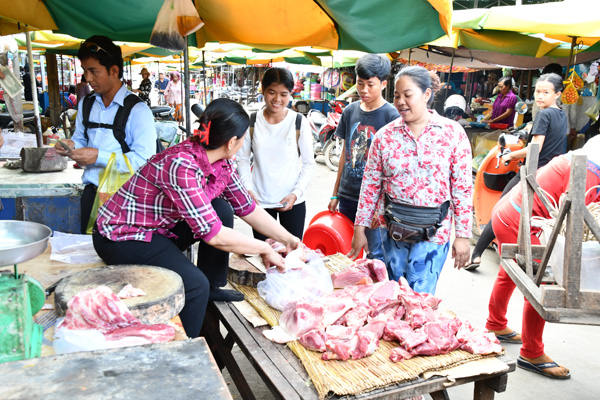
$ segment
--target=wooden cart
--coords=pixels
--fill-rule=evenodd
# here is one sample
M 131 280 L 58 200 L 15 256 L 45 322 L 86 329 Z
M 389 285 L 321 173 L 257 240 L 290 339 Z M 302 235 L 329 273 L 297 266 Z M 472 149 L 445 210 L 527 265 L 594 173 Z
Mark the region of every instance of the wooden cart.
M 546 246 L 532 246 L 530 238 L 530 222 L 535 192 L 547 208 L 551 207 L 540 190 L 535 178 L 538 163 L 539 145 L 532 142 L 529 147 L 526 165 L 521 166 L 522 201 L 518 240 L 518 244 L 503 244 L 501 254 L 501 265 L 534 308 L 546 321 L 573 324 L 600 325 L 600 290 L 581 290 L 580 280 L 581 272 L 583 224 L 587 224 L 596 238 L 600 238 L 600 227 L 585 205 L 587 159 L 586 155 L 573 155 L 572 159 L 569 189 L 558 213 L 558 217 Z M 566 228 L 563 279 L 563 285 L 540 285 L 561 227 L 566 217 Z M 542 259 L 539 267 L 534 274 L 533 259 Z

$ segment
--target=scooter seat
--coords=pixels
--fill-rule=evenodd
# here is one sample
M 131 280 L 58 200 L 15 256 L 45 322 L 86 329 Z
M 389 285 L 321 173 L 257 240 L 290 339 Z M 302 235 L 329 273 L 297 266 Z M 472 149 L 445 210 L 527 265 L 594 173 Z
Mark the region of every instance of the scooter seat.
M 318 113 L 313 113 L 312 112 L 311 117 L 316 125 L 322 125 L 326 123 L 327 119 L 327 117 L 326 116 L 322 114 L 317 112 Z
M 154 106 L 149 108 L 151 109 L 151 110 L 154 115 L 171 112 L 170 111 L 171 109 L 171 107 L 165 106 Z

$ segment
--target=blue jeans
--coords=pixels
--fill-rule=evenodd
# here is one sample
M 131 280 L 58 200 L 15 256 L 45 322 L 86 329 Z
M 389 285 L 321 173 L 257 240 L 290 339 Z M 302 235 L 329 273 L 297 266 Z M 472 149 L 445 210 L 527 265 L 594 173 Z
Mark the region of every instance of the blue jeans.
M 383 244 L 384 261 L 386 264 L 390 278 L 397 281 L 402 277 L 406 278 L 411 288 L 417 292 L 426 292 L 431 294 L 435 294 L 438 279 L 448 254 L 450 242 L 440 245 L 425 241 L 414 243 L 399 242 L 392 239 L 385 229 L 382 229 L 381 239 Z
M 378 259 L 385 262 L 381 236 L 381 228 L 371 229 L 367 228 L 365 231 L 365 235 L 367 239 L 369 251 L 368 258 L 373 259 Z M 358 202 L 341 198 L 340 197 L 338 206 L 339 212 L 349 218 L 353 222 L 355 221 L 356 211 L 357 213 Z M 383 233 L 387 234 L 387 230 Z

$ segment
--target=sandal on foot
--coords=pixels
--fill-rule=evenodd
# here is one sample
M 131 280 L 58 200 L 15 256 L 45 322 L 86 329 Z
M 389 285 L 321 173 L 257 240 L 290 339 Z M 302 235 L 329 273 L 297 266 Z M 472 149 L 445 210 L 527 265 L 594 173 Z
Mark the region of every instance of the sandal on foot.
M 472 271 L 478 268 L 481 264 L 481 260 L 481 256 L 476 256 L 471 258 L 471 263 L 463 268 L 464 269 L 468 271 Z M 479 258 L 480 260 L 479 262 L 476 262 L 472 261 L 476 258 Z
M 245 296 L 241 293 L 234 290 L 229 290 L 218 288 L 211 288 L 209 294 L 209 301 L 223 301 L 230 302 L 243 301 Z
M 566 375 L 555 375 L 543 371 L 546 369 L 560 366 L 556 362 L 536 363 L 532 363 L 526 360 L 519 355 L 517 361 L 517 366 L 525 370 L 539 374 L 549 378 L 554 379 L 563 380 L 570 379 L 571 375 L 569 371 Z
M 520 338 L 518 339 L 514 339 L 515 337 L 519 335 L 519 333 L 515 331 L 512 332 L 507 334 L 495 334 L 499 341 L 502 342 L 507 343 L 522 344 L 522 340 Z

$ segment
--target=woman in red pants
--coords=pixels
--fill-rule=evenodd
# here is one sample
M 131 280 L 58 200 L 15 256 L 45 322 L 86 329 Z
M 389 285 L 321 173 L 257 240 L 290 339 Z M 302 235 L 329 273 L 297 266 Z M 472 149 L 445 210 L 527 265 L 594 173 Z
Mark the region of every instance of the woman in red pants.
M 501 266 L 489 301 L 489 313 L 486 328 L 495 334 L 502 342 L 523 343 L 517 365 L 522 368 L 555 379 L 570 379 L 570 373 L 568 369 L 555 363 L 549 356 L 544 353 L 543 333 L 545 321 L 525 298 L 521 335 L 507 327 L 506 312 L 510 298 L 516 286 Z M 586 185 L 588 189 L 600 184 L 600 136 L 595 136 L 581 149 L 555 158 L 537 172 L 536 179 L 541 188 L 558 204 L 560 195 L 566 192 L 569 186 L 570 170 L 570 162 L 573 154 L 584 154 L 588 156 Z M 502 243 L 517 243 L 522 194 L 521 185 L 517 185 L 496 205 L 492 213 L 492 226 L 501 247 Z M 550 214 L 536 194 L 531 215 L 549 219 Z M 588 192 L 585 199 L 586 204 L 600 201 L 600 189 L 595 189 Z M 531 227 L 531 244 L 540 244 L 539 236 L 542 229 Z

